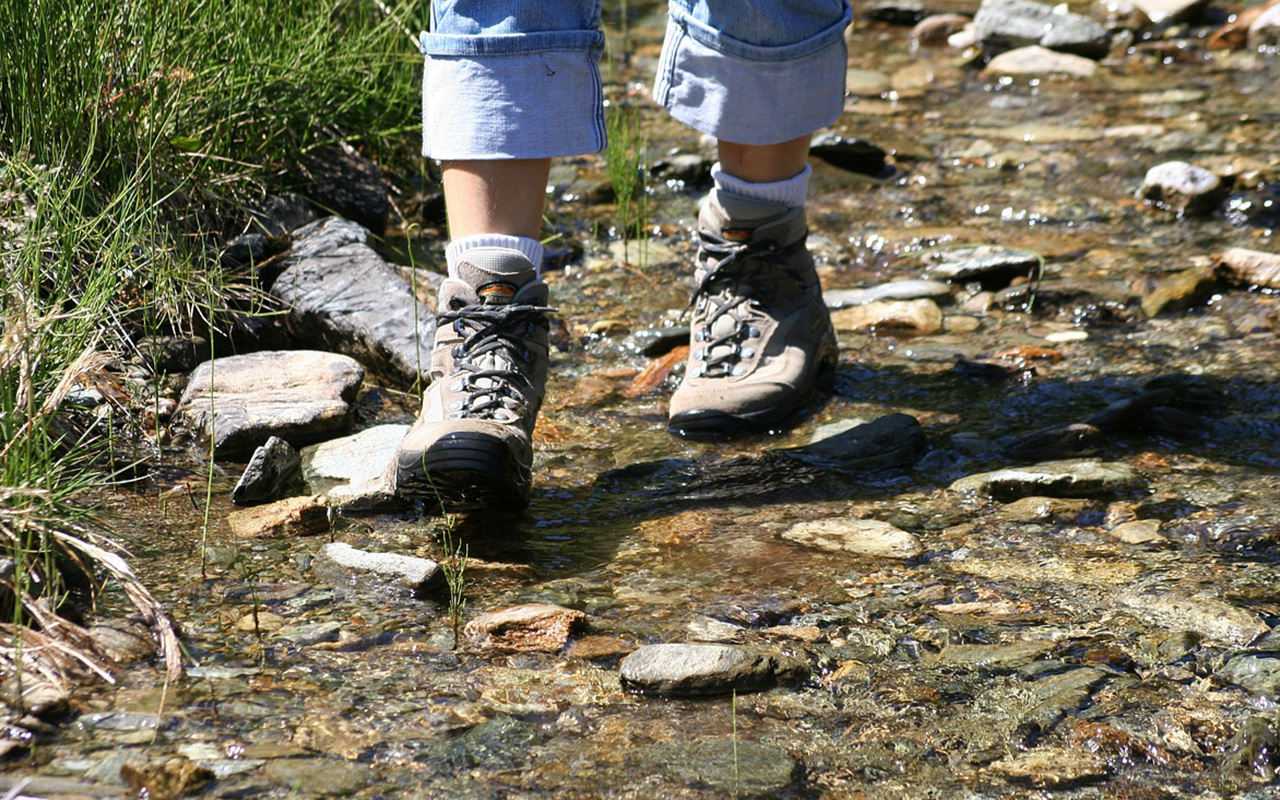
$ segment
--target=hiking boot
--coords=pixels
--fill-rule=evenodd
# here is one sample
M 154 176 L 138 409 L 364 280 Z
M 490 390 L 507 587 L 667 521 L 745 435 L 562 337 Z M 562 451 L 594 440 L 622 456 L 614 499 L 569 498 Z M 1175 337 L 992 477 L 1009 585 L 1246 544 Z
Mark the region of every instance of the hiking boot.
M 448 503 L 452 507 L 527 503 L 531 484 L 532 434 L 543 397 L 548 366 L 548 286 L 536 277 L 536 267 L 520 252 L 495 246 L 466 250 L 457 267 L 458 278 L 447 278 L 440 288 L 436 332 L 430 368 L 431 381 L 424 395 L 422 413 L 396 452 L 395 485 L 400 495 Z
M 773 428 L 804 406 L 820 379 L 833 376 L 838 354 L 834 332 L 806 241 L 807 229 L 803 207 L 789 207 L 713 190 L 698 215 L 700 243 L 691 308 L 690 352 L 684 379 L 670 400 L 669 430 L 681 436 L 714 436 Z

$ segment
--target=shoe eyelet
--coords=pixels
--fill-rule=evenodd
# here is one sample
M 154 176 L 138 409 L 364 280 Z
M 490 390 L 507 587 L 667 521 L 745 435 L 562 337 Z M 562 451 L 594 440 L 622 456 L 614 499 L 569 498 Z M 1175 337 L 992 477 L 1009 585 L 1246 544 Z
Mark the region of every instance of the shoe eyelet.
M 735 377 L 739 377 L 743 376 L 747 374 L 747 370 L 745 366 L 739 365 L 734 367 L 731 371 L 731 375 Z
M 748 359 L 755 357 L 755 349 L 748 347 L 746 348 L 741 348 L 739 352 L 742 357 Z
M 461 410 L 463 404 L 461 400 L 450 403 L 449 408 L 455 411 Z

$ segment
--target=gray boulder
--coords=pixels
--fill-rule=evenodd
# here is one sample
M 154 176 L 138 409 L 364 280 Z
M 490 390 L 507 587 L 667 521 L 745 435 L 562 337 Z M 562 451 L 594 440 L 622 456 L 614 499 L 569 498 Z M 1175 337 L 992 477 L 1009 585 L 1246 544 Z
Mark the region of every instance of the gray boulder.
M 1036 44 L 1049 49 L 1097 59 L 1107 55 L 1110 43 L 1106 29 L 1101 23 L 1082 15 L 1058 10 L 1051 6 L 1029 0 L 983 0 L 974 21 L 977 38 L 986 52 L 993 54 Z
M 429 309 L 415 297 L 411 284 L 369 245 L 369 230 L 348 220 L 332 216 L 297 230 L 291 255 L 284 261 L 285 267 L 269 291 L 291 308 L 287 324 L 295 337 L 354 357 L 375 370 L 408 385 L 414 383 L 429 364 L 434 331 L 434 318 Z
M 702 696 L 761 690 L 808 676 L 808 665 L 779 653 L 760 652 L 739 647 L 719 644 L 655 644 L 642 647 L 625 658 L 620 665 L 620 679 L 624 688 L 645 694 L 680 696 Z
M 300 455 L 288 442 L 272 435 L 264 444 L 255 450 L 244 472 L 234 488 L 230 497 L 235 505 L 253 505 L 269 502 L 283 497 L 286 487 L 298 477 L 300 470 Z

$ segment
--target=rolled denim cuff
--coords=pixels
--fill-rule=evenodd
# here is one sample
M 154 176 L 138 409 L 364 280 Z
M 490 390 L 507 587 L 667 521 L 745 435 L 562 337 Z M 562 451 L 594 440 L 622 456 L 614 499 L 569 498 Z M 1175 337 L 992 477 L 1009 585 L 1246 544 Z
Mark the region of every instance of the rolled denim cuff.
M 672 3 L 654 91 L 655 100 L 680 121 L 700 131 L 730 142 L 754 145 L 775 144 L 803 136 L 835 122 L 843 111 L 847 49 L 842 35 L 853 15 L 847 4 L 839 21 L 801 42 L 775 46 L 759 46 L 736 40 L 706 26 Z
M 440 160 L 515 159 L 578 155 L 603 150 L 606 138 L 598 62 L 603 48 L 603 35 L 597 30 L 470 36 L 424 33 L 420 41 L 425 60 L 423 91 L 423 155 Z

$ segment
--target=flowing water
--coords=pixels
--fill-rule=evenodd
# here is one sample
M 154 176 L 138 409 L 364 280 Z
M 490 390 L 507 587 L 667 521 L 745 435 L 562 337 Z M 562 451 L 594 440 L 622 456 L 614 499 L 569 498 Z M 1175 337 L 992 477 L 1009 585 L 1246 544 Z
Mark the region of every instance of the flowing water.
M 447 605 L 386 591 L 337 592 L 309 571 L 317 540 L 238 542 L 226 531 L 227 482 L 217 485 L 209 534 L 185 492 L 120 500 L 138 571 L 175 613 L 196 670 L 163 697 L 156 674 L 144 668 L 88 699 L 81 717 L 39 749 L 23 770 L 119 791 L 119 765 L 181 756 L 215 769 L 212 797 L 498 797 L 1276 797 L 1280 636 L 1265 632 L 1280 619 L 1280 371 L 1277 297 L 1223 286 L 1189 310 L 1146 318 L 1131 288 L 1235 246 L 1277 251 L 1280 57 L 1216 52 L 1171 34 L 1112 59 L 1090 80 L 995 80 L 957 64 L 955 52 L 911 52 L 906 28 L 862 23 L 849 42 L 858 86 L 890 81 L 883 91 L 851 96 L 837 131 L 884 147 L 890 163 L 873 177 L 814 162 L 810 239 L 829 291 L 924 276 L 922 253 L 963 243 L 993 243 L 1038 253 L 1046 264 L 1029 311 L 1025 292 L 999 295 L 966 285 L 943 305 L 944 328 L 929 335 L 843 331 L 836 390 L 789 432 L 720 444 L 680 441 L 663 428 L 670 385 L 632 388 L 649 363 L 635 333 L 677 325 L 686 297 L 698 187 L 652 182 L 648 245 L 604 252 L 613 208 L 582 201 L 604 177 L 602 158 L 577 159 L 557 168 L 549 220 L 582 255 L 547 276 L 561 314 L 548 401 L 539 425 L 534 502 L 521 516 L 466 515 L 455 531 L 469 546 L 463 618 L 522 602 L 552 602 L 586 612 L 591 627 L 561 653 L 503 653 L 456 645 Z M 1134 467 L 1146 487 L 1060 500 L 1001 503 L 947 489 L 959 477 L 1021 463 L 1005 453 L 1015 436 L 1082 419 L 1169 373 L 1212 378 L 1216 401 L 1166 425 L 1142 418 L 1107 432 L 1099 457 Z M 708 640 L 777 647 L 811 665 L 808 681 L 767 691 L 695 700 L 640 697 L 620 689 L 617 662 L 640 643 Z M 752 466 L 761 450 L 805 444 L 822 424 L 905 411 L 922 422 L 930 451 L 913 467 L 868 473 L 814 471 L 800 480 Z M 1219 214 L 1180 218 L 1134 199 L 1147 168 L 1168 160 L 1187 160 L 1238 176 Z M 877 518 L 916 535 L 923 553 L 901 561 L 826 551 L 782 537 L 799 522 L 830 518 Z M 425 513 L 343 517 L 333 536 L 361 547 L 440 557 L 442 520 Z M 657 17 L 634 26 L 632 70 L 612 61 L 613 82 L 645 83 L 657 56 Z M 651 159 L 698 141 L 637 99 Z M 405 404 L 369 402 L 366 422 L 406 420 Z M 1121 535 L 1133 519 L 1152 535 Z

